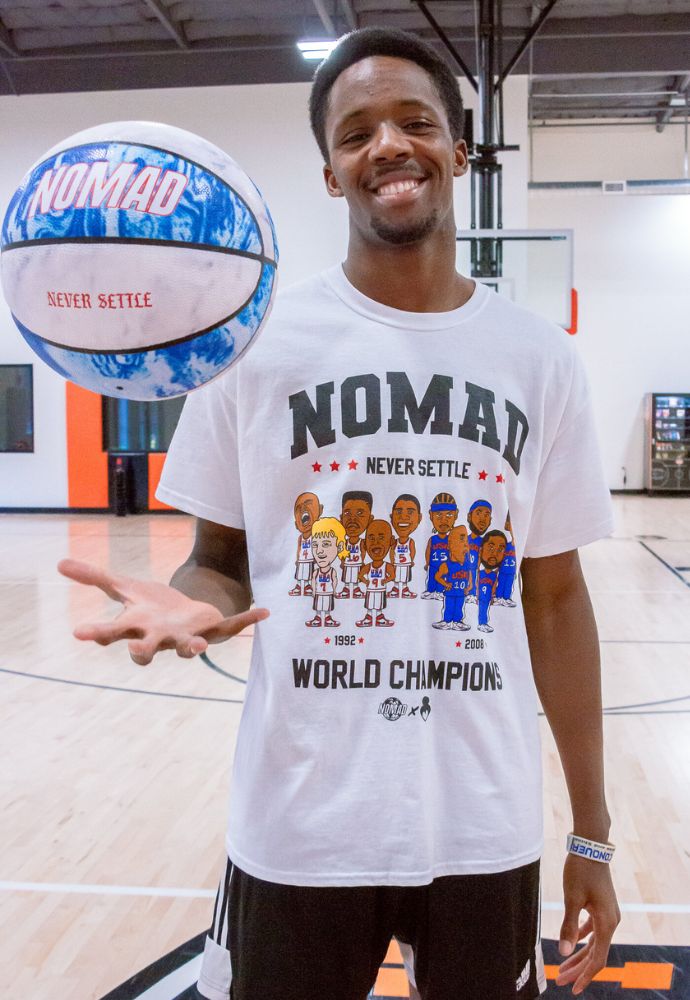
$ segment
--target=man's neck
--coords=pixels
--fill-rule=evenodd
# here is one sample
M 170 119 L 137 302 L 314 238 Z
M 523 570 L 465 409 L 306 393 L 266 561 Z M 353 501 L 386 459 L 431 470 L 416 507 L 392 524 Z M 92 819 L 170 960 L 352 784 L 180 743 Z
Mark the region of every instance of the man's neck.
M 366 243 L 351 235 L 348 254 L 343 266 L 346 275 L 351 284 L 365 296 L 392 308 L 413 312 L 443 312 L 452 310 L 465 304 L 474 292 L 474 282 L 457 273 L 455 268 L 454 239 L 444 235 L 443 246 L 431 241 L 410 246 L 374 245 Z

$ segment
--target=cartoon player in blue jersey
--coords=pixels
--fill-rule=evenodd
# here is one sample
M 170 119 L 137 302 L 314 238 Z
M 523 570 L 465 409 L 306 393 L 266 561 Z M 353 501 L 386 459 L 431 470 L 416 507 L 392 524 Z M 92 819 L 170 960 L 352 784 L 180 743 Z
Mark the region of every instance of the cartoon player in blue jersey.
M 425 569 L 427 573 L 426 591 L 420 596 L 424 599 L 443 599 L 444 589 L 436 578 L 436 574 L 441 564 L 448 559 L 448 534 L 455 524 L 458 514 L 458 508 L 454 497 L 449 493 L 439 493 L 433 500 L 429 511 L 429 515 L 435 530 L 427 543 L 425 555 Z
M 471 626 L 463 620 L 465 597 L 473 579 L 472 566 L 469 557 L 468 531 L 465 525 L 459 525 L 452 528 L 448 535 L 449 559 L 442 563 L 436 573 L 436 580 L 442 587 L 445 592 L 444 597 L 443 617 L 440 621 L 431 623 L 434 629 L 469 630 Z
M 394 598 L 412 599 L 418 596 L 409 589 L 416 552 L 415 543 L 411 536 L 421 522 L 421 508 L 418 498 L 410 494 L 402 494 L 394 502 L 391 514 L 391 523 L 394 531 L 394 535 L 390 550 L 390 562 L 394 568 L 395 574 L 393 585 L 388 596 Z
M 507 541 L 504 557 L 499 569 L 495 600 L 495 604 L 509 607 L 516 607 L 516 602 L 512 600 L 512 594 L 517 572 L 516 552 L 509 511 L 506 516 L 504 528 L 509 537 Z
M 504 533 L 496 529 L 488 532 L 483 538 L 479 554 L 479 565 L 476 575 L 478 611 L 478 631 L 489 633 L 495 631 L 489 623 L 489 608 L 494 597 L 498 581 L 499 568 L 504 557 L 507 544 L 507 539 Z
M 491 524 L 492 514 L 492 506 L 487 500 L 479 499 L 472 504 L 468 511 L 467 520 L 470 531 L 469 538 L 469 552 L 473 573 L 473 580 L 467 598 L 467 603 L 477 603 L 477 572 L 479 565 L 479 554 L 483 537 Z
M 294 507 L 294 522 L 299 534 L 297 545 L 295 576 L 296 583 L 294 588 L 289 592 L 289 596 L 312 596 L 312 588 L 311 579 L 314 567 L 314 561 L 312 551 L 311 533 L 314 522 L 320 518 L 323 512 L 323 507 L 317 495 L 311 492 L 304 492 L 297 497 Z

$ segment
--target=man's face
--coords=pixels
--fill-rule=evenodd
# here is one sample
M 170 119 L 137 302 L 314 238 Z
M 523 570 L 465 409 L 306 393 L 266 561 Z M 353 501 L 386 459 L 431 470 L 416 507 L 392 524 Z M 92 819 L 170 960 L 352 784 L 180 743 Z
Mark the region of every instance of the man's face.
M 469 550 L 469 543 L 467 529 L 464 525 L 453 528 L 450 532 L 448 538 L 450 558 L 454 562 L 463 563 Z
M 313 523 L 321 516 L 322 508 L 316 495 L 312 493 L 302 493 L 297 499 L 295 503 L 294 512 L 295 525 L 298 531 L 306 537 L 310 535 Z
M 499 536 L 493 536 L 484 541 L 481 547 L 480 556 L 482 562 L 487 568 L 492 569 L 496 568 L 502 562 L 505 552 L 506 544 L 504 539 Z
M 325 125 L 330 162 L 324 169 L 327 191 L 334 197 L 345 197 L 349 208 L 351 237 L 355 232 L 368 243 L 406 245 L 419 242 L 443 226 L 453 226 L 453 178 L 467 172 L 467 150 L 463 141 L 454 142 L 450 133 L 445 109 L 432 78 L 417 63 L 394 57 L 376 56 L 364 59 L 347 68 L 337 79 L 330 93 Z
M 363 500 L 359 500 L 349 499 L 343 505 L 340 520 L 344 527 L 348 536 L 352 539 L 359 537 L 366 529 L 371 520 L 371 509 L 367 503 Z
M 394 531 L 402 538 L 407 538 L 411 533 L 415 531 L 420 522 L 420 513 L 415 503 L 405 500 L 399 500 L 394 507 L 391 513 L 391 520 Z
M 392 531 L 388 522 L 381 520 L 373 520 L 370 524 L 367 530 L 365 540 L 366 549 L 369 556 L 373 562 L 379 563 L 384 559 L 390 548 L 392 540 Z
M 468 514 L 468 522 L 472 530 L 475 535 L 483 535 L 488 529 L 491 523 L 491 510 L 485 506 L 479 506 Z
M 454 525 L 458 515 L 457 509 L 453 510 L 448 510 L 430 511 L 430 517 L 436 533 L 443 536 L 447 535 Z
M 315 561 L 319 568 L 323 570 L 332 564 L 337 557 L 339 548 L 337 540 L 334 535 L 322 535 L 312 539 L 312 552 Z

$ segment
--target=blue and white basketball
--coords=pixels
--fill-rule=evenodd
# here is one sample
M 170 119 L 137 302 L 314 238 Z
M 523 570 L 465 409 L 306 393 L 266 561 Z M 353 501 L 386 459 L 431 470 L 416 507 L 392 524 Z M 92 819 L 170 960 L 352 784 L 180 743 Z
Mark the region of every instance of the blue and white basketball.
M 153 400 L 182 395 L 216 378 L 243 356 L 269 314 L 275 291 L 278 253 L 272 219 L 259 190 L 230 156 L 198 135 L 170 126 L 152 122 L 113 122 L 82 131 L 55 146 L 29 170 L 6 211 L 1 236 L 3 290 L 16 325 L 36 354 L 65 378 L 101 394 L 138 400 Z

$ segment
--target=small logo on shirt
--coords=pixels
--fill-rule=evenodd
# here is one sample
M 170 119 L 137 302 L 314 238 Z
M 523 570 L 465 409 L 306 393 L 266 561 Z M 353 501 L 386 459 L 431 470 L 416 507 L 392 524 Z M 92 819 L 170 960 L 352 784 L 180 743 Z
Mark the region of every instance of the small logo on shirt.
M 411 707 L 403 703 L 398 699 L 394 697 L 389 697 L 380 704 L 378 714 L 382 715 L 389 721 L 396 721 L 406 715 L 411 717 L 419 715 L 425 723 L 429 717 L 431 710 L 429 697 L 423 697 L 421 705 Z
M 530 977 L 531 965 L 531 961 L 532 960 L 528 959 L 526 964 L 516 982 L 516 991 L 520 991 L 527 983 Z
M 408 710 L 408 706 L 403 704 L 400 700 L 394 697 L 389 697 L 383 701 L 379 707 L 379 714 L 381 714 L 389 721 L 396 721 L 405 715 Z

